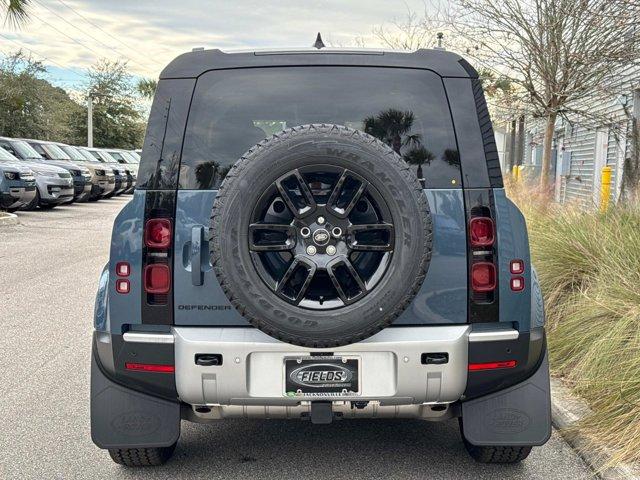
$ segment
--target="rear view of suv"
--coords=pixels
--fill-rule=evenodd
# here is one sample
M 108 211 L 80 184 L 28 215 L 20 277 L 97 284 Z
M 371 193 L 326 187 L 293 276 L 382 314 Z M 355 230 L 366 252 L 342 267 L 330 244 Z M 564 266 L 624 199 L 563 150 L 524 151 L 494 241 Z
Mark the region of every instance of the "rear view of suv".
M 182 54 L 162 72 L 150 115 L 135 193 L 114 223 L 109 263 L 102 273 L 96 301 L 91 379 L 91 420 L 93 441 L 119 463 L 131 466 L 162 464 L 171 456 L 179 437 L 181 420 L 210 424 L 228 418 L 303 419 L 319 425 L 350 418 L 417 418 L 432 421 L 458 420 L 466 449 L 478 462 L 511 463 L 525 459 L 533 446 L 545 444 L 550 434 L 550 398 L 542 297 L 530 259 L 525 218 L 505 195 L 492 129 L 478 74 L 463 58 L 440 50 L 422 50 L 412 53 L 322 50 L 317 51 L 228 53 L 212 50 Z

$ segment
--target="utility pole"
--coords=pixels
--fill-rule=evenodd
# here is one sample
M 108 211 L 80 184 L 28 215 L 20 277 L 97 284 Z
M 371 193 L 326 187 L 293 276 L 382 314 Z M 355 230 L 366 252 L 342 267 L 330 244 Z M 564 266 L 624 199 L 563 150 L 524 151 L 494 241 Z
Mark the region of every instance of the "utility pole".
M 87 146 L 91 148 L 93 145 L 93 113 L 92 98 L 90 95 L 87 100 Z

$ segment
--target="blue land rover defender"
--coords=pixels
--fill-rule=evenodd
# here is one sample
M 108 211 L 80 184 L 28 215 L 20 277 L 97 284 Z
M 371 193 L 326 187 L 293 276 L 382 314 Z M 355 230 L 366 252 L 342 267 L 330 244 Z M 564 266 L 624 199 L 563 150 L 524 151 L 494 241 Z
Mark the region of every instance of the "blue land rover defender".
M 179 438 L 181 421 L 218 422 L 227 418 L 302 419 L 319 425 L 350 418 L 416 418 L 432 421 L 459 420 L 462 439 L 470 455 L 480 462 L 511 463 L 525 459 L 533 446 L 545 444 L 550 434 L 550 397 L 542 296 L 531 264 L 525 218 L 505 195 L 492 126 L 477 72 L 460 56 L 436 49 L 412 52 L 317 50 L 226 53 L 219 50 L 198 50 L 177 57 L 161 74 L 149 119 L 136 190 L 114 223 L 109 262 L 102 274 L 97 295 L 91 375 L 91 427 L 93 441 L 119 463 L 130 466 L 157 465 L 169 459 Z

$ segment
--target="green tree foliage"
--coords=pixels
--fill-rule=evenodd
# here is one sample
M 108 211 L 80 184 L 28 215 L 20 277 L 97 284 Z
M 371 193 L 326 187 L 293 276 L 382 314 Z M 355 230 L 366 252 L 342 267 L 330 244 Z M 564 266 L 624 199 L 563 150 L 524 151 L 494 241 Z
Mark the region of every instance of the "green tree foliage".
M 76 137 L 76 133 L 71 125 L 72 119 L 82 115 L 82 107 L 70 98 L 66 91 L 52 85 L 41 77 L 46 71 L 43 65 L 20 51 L 0 60 L 0 134 L 7 136 L 44 139 L 55 141 L 72 142 Z
M 412 111 L 403 111 L 391 108 L 380 112 L 376 115 L 365 118 L 363 122 L 365 132 L 379 139 L 388 145 L 405 160 L 408 164 L 417 166 L 416 174 L 420 181 L 424 182 L 422 165 L 428 165 L 435 159 L 435 155 L 424 146 L 422 136 L 416 133 L 412 133 L 413 124 L 416 119 Z
M 144 98 L 149 99 L 153 99 L 158 84 L 157 80 L 152 79 L 142 78 L 137 82 L 136 88 L 139 94 Z
M 143 140 L 145 125 L 145 120 L 142 112 L 137 102 L 137 91 L 132 77 L 127 71 L 127 66 L 126 62 L 101 60 L 88 73 L 88 81 L 84 94 L 85 99 L 92 98 L 93 110 L 93 133 L 94 145 L 98 147 L 117 148 L 140 148 Z M 76 118 L 74 128 L 83 139 L 87 136 L 86 113 L 86 106 L 83 106 L 84 115 Z
M 28 13 L 27 8 L 30 0 L 0 0 L 0 18 L 4 18 L 6 22 L 12 23 L 16 26 L 19 26 L 28 20 Z

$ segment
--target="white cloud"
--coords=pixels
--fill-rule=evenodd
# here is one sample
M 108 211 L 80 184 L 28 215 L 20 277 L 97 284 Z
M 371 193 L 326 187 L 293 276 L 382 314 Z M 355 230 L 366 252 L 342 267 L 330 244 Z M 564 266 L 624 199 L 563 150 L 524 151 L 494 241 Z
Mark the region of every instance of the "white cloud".
M 33 0 L 30 6 L 31 20 L 19 30 L 11 30 L 5 25 L 1 33 L 17 42 L 25 45 L 59 67 L 84 70 L 101 57 L 127 59 L 133 74 L 157 78 L 161 69 L 176 56 L 197 46 L 220 49 L 295 47 L 310 46 L 319 30 L 324 38 L 341 45 L 353 45 L 357 37 L 365 38 L 372 47 L 377 45 L 371 34 L 372 26 L 388 22 L 405 14 L 407 6 L 419 12 L 424 7 L 421 0 L 391 2 L 383 0 L 310 0 L 306 1 L 274 0 L 268 2 L 255 0 L 217 1 L 191 0 L 172 1 L 166 0 Z M 17 45 L 0 37 L 3 53 L 17 49 Z M 87 20 L 80 17 L 65 4 L 84 16 Z

